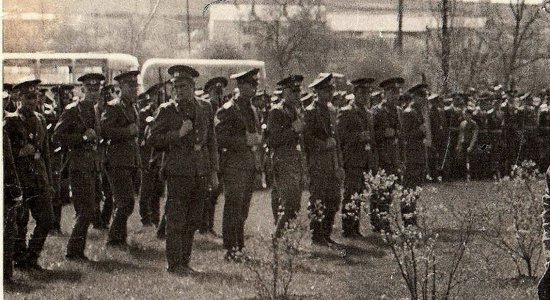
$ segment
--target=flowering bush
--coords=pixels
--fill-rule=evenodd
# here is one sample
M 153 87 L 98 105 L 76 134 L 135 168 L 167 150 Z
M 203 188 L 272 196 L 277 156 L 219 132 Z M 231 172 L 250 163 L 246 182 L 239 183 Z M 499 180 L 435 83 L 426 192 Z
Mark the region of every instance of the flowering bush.
M 500 201 L 487 203 L 483 211 L 484 231 L 483 238 L 491 244 L 504 255 L 511 259 L 515 265 L 518 277 L 526 276 L 531 277 L 536 275 L 540 260 L 542 256 L 542 221 L 541 216 L 543 209 L 540 197 L 544 192 L 544 186 L 542 182 L 542 177 L 535 163 L 531 161 L 524 161 L 520 166 L 514 165 L 510 175 L 499 180 L 496 184 L 496 191 Z
M 383 203 L 388 204 L 382 212 L 371 211 L 371 215 L 378 217 L 385 226 L 381 231 L 385 243 L 389 246 L 390 250 L 412 299 L 446 299 L 457 296 L 460 290 L 460 286 L 465 283 L 469 275 L 465 275 L 462 266 L 473 236 L 475 215 L 471 210 L 453 214 L 458 224 L 458 237 L 448 251 L 441 250 L 439 236 L 427 223 L 428 219 L 424 213 L 424 206 L 416 206 L 422 192 L 422 188 L 410 189 L 404 189 L 397 181 L 397 175 L 387 175 L 382 171 L 375 175 L 366 174 L 365 178 L 366 190 L 361 196 L 364 202 L 370 201 L 378 204 Z M 415 210 L 404 210 L 413 206 Z

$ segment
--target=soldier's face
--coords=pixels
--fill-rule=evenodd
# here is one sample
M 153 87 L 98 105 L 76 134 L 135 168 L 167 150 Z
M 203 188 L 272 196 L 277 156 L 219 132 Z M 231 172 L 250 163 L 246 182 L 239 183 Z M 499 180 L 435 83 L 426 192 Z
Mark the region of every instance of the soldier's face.
M 22 107 L 29 110 L 34 111 L 37 109 L 38 103 L 38 95 L 35 93 L 24 93 L 26 94 L 21 94 L 20 99 Z
M 300 98 L 301 92 L 301 88 L 298 86 L 294 87 L 286 88 L 283 90 L 284 95 L 284 99 L 293 103 L 298 103 Z
M 101 88 L 99 83 L 85 83 L 82 90 L 85 95 L 85 99 L 96 102 L 99 98 L 101 93 Z
M 249 81 L 245 81 L 238 83 L 239 92 L 242 97 L 247 98 L 251 98 L 255 96 L 258 84 L 257 82 Z
M 189 79 L 181 79 L 174 83 L 174 88 L 176 96 L 176 99 L 181 100 L 189 100 L 194 98 L 195 84 L 193 80 Z
M 133 99 L 133 100 L 137 98 L 138 90 L 139 84 L 138 86 L 137 80 L 127 80 L 120 83 L 121 98 L 122 97 Z
M 366 106 L 366 105 L 370 106 L 370 97 L 369 92 L 370 92 L 368 88 L 363 86 L 360 86 L 354 89 L 354 93 L 355 99 L 358 104 L 362 106 Z

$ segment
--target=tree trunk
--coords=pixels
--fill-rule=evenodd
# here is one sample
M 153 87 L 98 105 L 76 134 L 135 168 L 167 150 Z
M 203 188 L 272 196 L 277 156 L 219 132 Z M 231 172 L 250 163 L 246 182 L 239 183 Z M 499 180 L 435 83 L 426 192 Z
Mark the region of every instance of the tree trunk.
M 404 0 L 399 0 L 398 5 L 398 13 L 397 17 L 398 21 L 398 29 L 395 44 L 395 50 L 396 48 L 401 55 L 403 51 L 403 16 L 404 4 Z
M 441 41 L 442 45 L 441 51 L 442 57 L 441 62 L 442 76 L 443 74 L 442 90 L 443 94 L 449 93 L 448 86 L 449 79 L 450 59 L 450 43 L 449 23 L 448 17 L 449 9 L 449 0 L 442 0 L 441 14 L 442 16 L 442 37 Z

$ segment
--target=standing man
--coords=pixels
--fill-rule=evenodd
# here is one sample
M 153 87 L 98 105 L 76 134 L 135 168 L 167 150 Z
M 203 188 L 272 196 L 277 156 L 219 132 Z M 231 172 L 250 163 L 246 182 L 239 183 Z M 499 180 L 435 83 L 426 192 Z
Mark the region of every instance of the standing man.
M 221 148 L 220 161 L 220 168 L 223 178 L 225 194 L 225 200 L 223 218 L 223 244 L 227 252 L 224 258 L 229 261 L 240 262 L 245 258 L 242 253 L 244 246 L 244 229 L 254 188 L 255 173 L 261 169 L 261 163 L 258 152 L 261 148 L 262 139 L 258 113 L 251 103 L 251 99 L 255 96 L 258 83 L 258 75 L 259 69 L 255 68 L 247 71 L 231 75 L 230 79 L 236 79 L 239 92 L 238 96 L 225 103 L 217 112 L 215 121 L 219 147 Z
M 208 233 L 216 237 L 220 236 L 214 231 L 214 222 L 215 210 L 218 198 L 222 192 L 222 188 L 219 184 L 217 188 L 212 187 L 208 194 L 204 207 L 202 220 L 199 232 L 206 235 Z M 227 79 L 223 77 L 215 77 L 206 82 L 204 87 L 204 91 L 207 92 L 210 97 L 209 101 L 213 112 L 213 117 L 222 104 L 223 104 L 224 90 L 228 83 Z
M 302 192 L 302 157 L 303 139 L 302 134 L 305 123 L 300 100 L 301 91 L 302 75 L 292 75 L 281 80 L 276 84 L 283 88 L 283 100 L 272 106 L 267 119 L 267 129 L 269 133 L 267 143 L 272 154 L 271 156 L 273 172 L 273 189 L 277 191 L 272 194 L 272 208 L 276 226 L 275 236 L 279 238 L 287 226 L 289 221 L 294 220 L 300 209 L 300 204 Z
M 445 151 L 446 143 L 447 142 L 445 132 L 446 134 L 445 126 L 446 128 L 445 117 L 442 108 L 442 98 L 437 94 L 433 94 L 428 97 L 429 113 L 432 137 L 432 143 L 428 150 L 428 155 L 429 179 L 432 180 L 442 181 L 442 171 L 441 167 L 443 160 L 443 156 Z
M 344 178 L 344 172 L 336 134 L 336 125 L 331 120 L 331 112 L 328 105 L 332 98 L 334 87 L 332 81 L 333 73 L 323 73 L 308 86 L 313 88 L 318 97 L 318 101 L 314 102 L 306 108 L 304 135 L 304 141 L 309 164 L 310 186 L 310 213 L 312 217 L 310 226 L 313 232 L 312 240 L 315 245 L 323 246 L 338 245 L 335 241 L 331 239 L 331 235 L 335 216 L 339 208 L 341 195 L 340 188 Z
M 142 226 L 158 226 L 160 221 L 160 200 L 164 192 L 164 182 L 160 177 L 160 162 L 162 157 L 162 153 L 158 151 L 146 142 L 147 131 L 151 130 L 149 126 L 160 103 L 159 98 L 161 95 L 160 91 L 163 85 L 162 83 L 158 83 L 149 88 L 144 94 L 143 106 L 139 111 L 139 118 L 140 122 L 139 131 L 139 141 L 142 170 L 139 205 L 139 211 L 141 218 Z
M 347 238 L 358 238 L 362 237 L 360 230 L 360 217 L 361 205 L 359 199 L 353 199 L 353 194 L 361 194 L 365 187 L 363 173 L 371 171 L 376 172 L 377 168 L 377 164 L 374 151 L 375 147 L 373 118 L 370 108 L 370 94 L 372 90 L 372 85 L 376 80 L 373 78 L 360 78 L 352 81 L 354 99 L 346 106 L 341 109 L 338 118 L 338 131 L 341 143 L 341 150 L 343 155 L 344 169 L 346 174 L 344 184 L 344 199 L 342 205 L 342 222 L 343 236 Z
M 87 233 L 90 225 L 97 217 L 97 197 L 101 192 L 100 185 L 97 180 L 100 169 L 100 163 L 97 148 L 99 138 L 97 132 L 98 123 L 94 107 L 99 99 L 101 91 L 101 82 L 106 78 L 100 73 L 90 73 L 82 76 L 77 80 L 83 83 L 84 98 L 80 101 L 74 102 L 68 105 L 61 115 L 58 123 L 54 130 L 54 140 L 64 147 L 68 149 L 67 156 L 70 181 L 76 215 L 76 220 L 67 247 L 66 258 L 70 260 L 88 260 L 85 253 Z
M 172 81 L 175 89 L 175 99 L 160 106 L 152 125 L 148 141 L 153 147 L 166 149 L 166 160 L 165 173 L 167 177 L 166 230 L 166 256 L 168 264 L 168 272 L 184 275 L 188 275 L 195 272 L 189 265 L 192 247 L 194 232 L 198 229 L 202 214 L 203 205 L 207 195 L 207 191 L 210 186 L 216 188 L 218 184 L 217 173 L 217 148 L 212 120 L 212 110 L 209 104 L 194 97 L 195 79 L 200 74 L 191 67 L 183 65 L 176 65 L 168 68 L 168 73 L 173 77 Z
M 137 78 L 139 71 L 128 71 L 113 78 L 119 83 L 121 93 L 119 98 L 109 101 L 101 118 L 102 137 L 107 141 L 107 145 L 105 161 L 105 166 L 115 202 L 115 211 L 109 234 L 107 245 L 114 247 L 125 247 L 127 235 L 127 221 L 133 211 L 135 198 L 135 187 L 139 179 L 139 169 L 140 165 L 139 148 L 137 143 L 138 129 L 138 113 L 134 106 L 137 96 L 138 83 Z
M 44 270 L 37 262 L 48 234 L 52 227 L 53 217 L 51 198 L 54 193 L 51 183 L 51 176 L 49 158 L 49 139 L 47 134 L 45 118 L 37 112 L 37 85 L 42 81 L 38 80 L 26 80 L 14 86 L 14 95 L 21 104 L 19 108 L 13 113 L 8 113 L 4 120 L 4 128 L 11 143 L 15 164 L 23 195 L 23 205 L 18 212 L 17 223 L 17 238 L 15 247 L 14 267 L 37 270 Z M 29 211 L 35 221 L 36 225 L 27 246 L 27 227 L 29 219 Z

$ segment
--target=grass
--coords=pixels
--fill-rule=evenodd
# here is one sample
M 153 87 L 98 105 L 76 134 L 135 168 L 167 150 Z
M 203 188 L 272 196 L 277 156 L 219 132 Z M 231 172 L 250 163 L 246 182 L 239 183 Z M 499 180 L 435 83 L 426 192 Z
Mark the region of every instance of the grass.
M 106 249 L 105 244 L 107 232 L 90 229 L 86 254 L 96 262 L 85 264 L 66 261 L 63 256 L 73 221 L 74 211 L 70 205 L 64 208 L 62 225 L 65 235 L 48 237 L 40 262 L 48 271 L 44 273 L 25 273 L 16 270 L 14 278 L 18 284 L 4 287 L 4 298 L 9 299 L 254 299 L 255 292 L 246 267 L 225 262 L 221 240 L 196 234 L 191 266 L 202 271 L 200 275 L 192 277 L 179 277 L 165 272 L 164 242 L 156 240 L 154 228 L 143 229 L 140 223 L 137 205 L 129 222 L 129 242 L 132 246 L 129 251 Z M 354 241 L 342 238 L 340 234 L 340 220 L 338 217 L 333 236 L 348 246 L 345 258 L 333 250 L 314 249 L 311 256 L 299 266 L 293 289 L 297 299 L 407 299 L 408 293 L 389 251 L 382 243 L 380 238 L 369 230 L 366 218 L 362 220 L 363 232 L 368 234 L 364 240 Z M 493 249 L 479 239 L 474 239 L 475 249 L 466 263 L 468 268 L 479 271 L 477 276 L 464 287 L 462 297 L 466 299 L 534 299 L 536 295 L 536 279 L 514 279 L 514 268 L 512 263 L 494 254 Z M 483 201 L 495 201 L 491 182 L 458 182 L 437 185 L 435 191 L 428 186 L 424 190 L 422 199 L 428 207 L 454 204 L 459 206 L 467 198 Z M 254 195 L 246 228 L 247 244 L 261 247 L 265 237 L 269 237 L 273 227 L 269 191 L 258 191 Z M 452 241 L 454 234 L 452 224 L 446 216 L 434 215 L 435 226 L 445 241 Z M 221 233 L 221 215 L 224 201 L 221 197 L 217 207 L 216 231 Z M 304 193 L 303 215 L 305 211 L 307 193 Z M 491 262 L 491 268 L 486 267 L 487 260 Z

